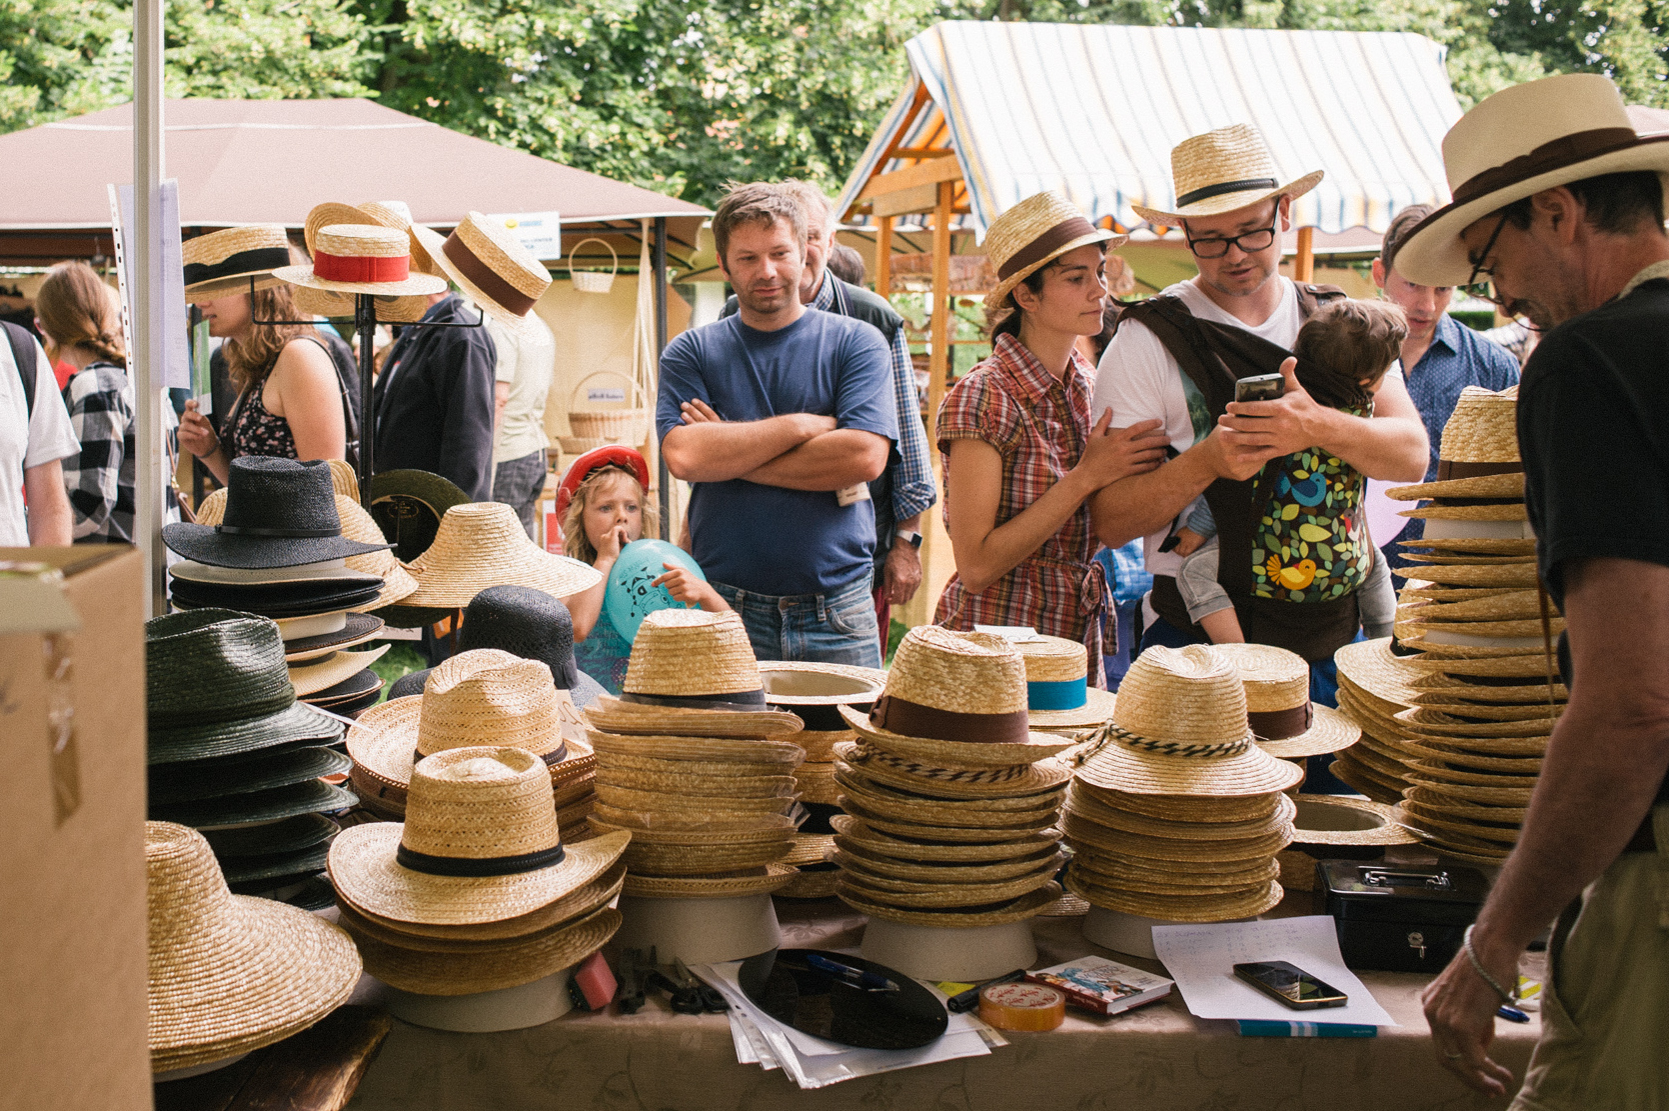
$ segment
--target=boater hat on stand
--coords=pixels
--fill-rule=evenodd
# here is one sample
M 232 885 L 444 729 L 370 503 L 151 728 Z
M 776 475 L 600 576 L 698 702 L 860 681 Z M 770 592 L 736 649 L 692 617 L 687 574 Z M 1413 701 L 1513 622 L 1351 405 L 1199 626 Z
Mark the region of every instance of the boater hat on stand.
M 1116 249 L 1128 242 L 1128 237 L 1095 227 L 1078 207 L 1055 191 L 1045 191 L 1026 198 L 1003 212 L 990 224 L 985 241 L 986 252 L 999 279 L 999 285 L 987 296 L 988 304 L 997 305 L 1024 279 L 1060 256 L 1087 244 L 1105 243 L 1104 251 Z
M 527 317 L 552 282 L 548 269 L 501 223 L 471 210 L 446 238 L 428 228 L 414 225 L 413 234 L 435 263 L 462 289 L 469 300 L 516 333 L 526 333 L 533 324 Z
M 1260 131 L 1247 124 L 1235 124 L 1188 138 L 1171 151 L 1172 174 L 1176 198 L 1173 211 L 1136 205 L 1133 210 L 1143 219 L 1161 226 L 1181 226 L 1184 220 L 1235 211 L 1284 194 L 1295 199 L 1312 190 L 1325 176 L 1320 169 L 1283 183 L 1275 161 Z
M 446 278 L 411 271 L 411 248 L 406 234 L 398 230 L 369 224 L 338 224 L 319 229 L 312 243 L 313 262 L 309 265 L 286 266 L 274 272 L 276 277 L 292 284 L 326 292 L 386 296 L 429 295 L 446 292 Z
M 446 511 L 432 545 L 408 566 L 418 580 L 418 589 L 401 601 L 404 606 L 455 609 L 466 607 L 483 589 L 503 585 L 518 585 L 537 589 L 559 598 L 576 594 L 596 584 L 602 577 L 595 568 L 569 557 L 546 553 L 528 537 L 513 507 L 495 501 L 454 506 Z
M 290 264 L 290 250 L 286 229 L 280 224 L 261 224 L 220 230 L 186 240 L 182 245 L 185 294 L 189 300 L 203 300 L 269 288 L 280 284 L 280 279 L 272 276 L 272 271 Z
M 410 269 L 418 273 L 441 276 L 440 272 L 411 231 L 410 211 L 403 201 L 366 202 L 355 207 L 337 202 L 326 202 L 315 206 L 309 214 L 303 231 L 309 253 L 317 253 L 320 232 L 334 225 L 375 225 L 405 233 L 411 258 Z M 335 318 L 350 318 L 356 313 L 354 294 L 331 292 L 306 286 L 297 286 L 294 293 L 296 306 L 300 311 Z M 378 297 L 376 315 L 380 321 L 409 322 L 421 319 L 428 307 L 427 296 L 415 295 L 399 296 L 383 295 Z

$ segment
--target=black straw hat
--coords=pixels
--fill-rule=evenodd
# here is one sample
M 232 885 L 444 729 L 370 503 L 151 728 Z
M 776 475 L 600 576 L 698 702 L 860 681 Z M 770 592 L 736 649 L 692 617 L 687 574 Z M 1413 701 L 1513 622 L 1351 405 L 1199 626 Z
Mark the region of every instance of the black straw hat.
M 321 460 L 302 462 L 274 457 L 243 456 L 232 461 L 223 523 L 214 526 L 174 523 L 163 526 L 163 540 L 171 550 L 197 563 L 246 569 L 281 568 L 365 554 L 388 547 L 349 540 L 342 536 L 329 464 Z

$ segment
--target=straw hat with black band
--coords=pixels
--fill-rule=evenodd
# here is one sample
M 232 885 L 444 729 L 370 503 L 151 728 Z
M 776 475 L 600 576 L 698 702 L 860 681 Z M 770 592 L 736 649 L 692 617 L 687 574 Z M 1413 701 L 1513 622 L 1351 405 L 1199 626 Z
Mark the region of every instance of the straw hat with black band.
M 181 247 L 186 297 L 201 300 L 271 288 L 282 281 L 272 274 L 276 269 L 290 265 L 290 248 L 285 227 L 278 224 L 261 224 L 220 230 L 186 240 Z
M 534 326 L 527 317 L 552 282 L 548 269 L 502 224 L 471 210 L 446 238 L 426 227 L 414 224 L 413 235 L 443 272 L 462 289 L 470 301 L 518 334 L 525 334 Z
M 1441 144 L 1453 201 L 1426 218 L 1409 235 L 1397 255 L 1397 270 L 1413 284 L 1449 287 L 1467 282 L 1475 272 L 1460 234 L 1475 222 L 1537 192 L 1596 176 L 1637 171 L 1669 173 L 1669 133 L 1643 137 L 1634 130 L 1618 87 L 1608 78 L 1597 74 L 1565 74 L 1510 87 L 1483 100 L 1451 128 Z
M 1095 227 L 1076 206 L 1055 191 L 1045 191 L 1033 195 L 1012 206 L 991 223 L 985 238 L 986 252 L 999 279 L 998 285 L 987 297 L 987 304 L 1000 305 L 1020 282 L 1055 259 L 1079 247 L 1095 243 L 1105 243 L 1103 250 L 1115 250 L 1128 242 L 1128 237 Z
M 1156 225 L 1180 227 L 1184 221 L 1231 212 L 1280 196 L 1297 198 L 1312 190 L 1325 176 L 1318 170 L 1282 183 L 1278 167 L 1262 135 L 1253 125 L 1235 124 L 1186 139 L 1171 151 L 1172 174 L 1176 198 L 1173 211 L 1133 204 L 1135 214 Z

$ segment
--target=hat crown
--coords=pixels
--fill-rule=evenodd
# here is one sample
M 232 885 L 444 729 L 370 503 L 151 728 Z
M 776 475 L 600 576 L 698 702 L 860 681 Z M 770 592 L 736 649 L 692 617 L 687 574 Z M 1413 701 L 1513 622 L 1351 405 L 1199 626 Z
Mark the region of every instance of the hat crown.
M 709 613 L 701 610 L 665 609 L 645 615 L 634 640 L 622 689 L 629 694 L 696 698 L 761 691 L 762 683 L 756 659 L 740 617 L 732 611 Z
M 145 836 L 150 981 L 154 984 L 191 970 L 189 964 L 180 969 L 179 955 L 201 949 L 197 942 L 207 937 L 218 937 L 222 943 L 237 946 L 242 940 L 216 928 L 216 921 L 230 915 L 232 896 L 208 841 L 195 830 L 174 823 L 146 821 Z M 171 977 L 166 970 L 172 965 L 178 971 Z
M 546 592 L 522 586 L 505 585 L 490 587 L 478 593 L 466 609 L 459 637 L 460 650 L 496 648 L 522 658 L 545 663 L 560 689 L 571 689 L 578 681 L 577 666 L 574 659 L 572 618 L 566 605 Z
M 1467 386 L 1463 390 L 1442 432 L 1439 455 L 1441 460 L 1452 462 L 1483 463 L 1512 463 L 1521 461 L 1516 422 L 1517 385 L 1498 392 L 1475 386 Z
M 1088 649 L 1083 643 L 1059 637 L 1040 635 L 1036 640 L 1013 643 L 1013 647 L 1021 654 L 1027 682 L 1061 682 L 1088 678 Z
M 284 710 L 296 700 L 285 663 L 283 642 L 277 624 L 270 619 L 222 609 L 204 608 L 160 616 L 146 622 L 147 717 L 152 730 L 246 719 Z
M 430 569 L 447 562 L 468 562 L 482 550 L 493 550 L 517 547 L 535 547 L 522 526 L 514 508 L 506 504 L 494 502 L 477 502 L 451 506 L 445 511 L 431 546 L 410 564 L 415 569 Z
M 441 752 L 418 761 L 412 772 L 401 844 L 404 848 L 430 856 L 460 859 L 492 859 L 544 852 L 561 843 L 549 771 L 539 757 L 517 747 L 469 746 Z
M 1511 86 L 1486 98 L 1463 116 L 1447 133 L 1441 145 L 1451 193 L 1479 174 L 1501 166 L 1546 145 L 1585 131 L 1618 128 L 1633 131 L 1621 93 L 1610 78 L 1596 74 L 1565 74 Z
M 182 266 L 211 265 L 226 261 L 230 256 L 253 250 L 274 249 L 288 251 L 289 246 L 286 228 L 280 224 L 258 224 L 223 229 L 186 240 L 181 245 Z
M 1172 149 L 1171 160 L 1174 192 L 1177 198 L 1184 198 L 1199 190 L 1238 181 L 1267 181 L 1272 189 L 1281 177 L 1274 158 L 1260 130 L 1248 124 L 1238 123 L 1187 138 Z
M 541 261 L 529 251 L 501 221 L 492 220 L 477 212 L 471 210 L 456 228 L 454 234 L 480 261 L 519 292 L 536 300 L 551 284 L 550 274 Z
M 1157 645 L 1142 652 L 1121 683 L 1111 722 L 1122 731 L 1150 741 L 1186 747 L 1230 743 L 1249 738 L 1246 695 L 1239 672 L 1226 656 L 1210 647 L 1195 644 L 1179 650 Z
M 1275 646 L 1249 643 L 1237 644 L 1212 645 L 1214 651 L 1225 657 L 1236 670 L 1243 684 L 1248 712 L 1257 713 L 1286 710 L 1304 706 L 1309 702 L 1309 666 L 1299 654 Z
M 324 460 L 301 461 L 265 456 L 241 456 L 231 462 L 224 515 L 219 530 L 266 530 L 251 535 L 276 535 L 336 536 L 341 535 L 330 468 Z
M 402 231 L 375 224 L 334 224 L 319 229 L 315 241 L 315 251 L 341 257 L 399 258 L 409 256 L 410 252 L 408 236 Z
M 886 682 L 885 696 L 934 709 L 967 714 L 997 715 L 1028 711 L 1026 664 L 1013 645 L 999 636 L 976 632 L 963 633 L 928 624 L 912 628 L 900 644 Z
M 555 750 L 561 743 L 560 699 L 548 667 L 538 661 L 521 659 L 503 650 L 476 649 L 459 653 L 436 666 L 426 681 L 419 712 L 417 751 L 423 755 L 488 743 L 521 749 L 541 756 Z
M 1028 197 L 1001 213 L 989 226 L 985 240 L 986 253 L 994 270 L 1000 273 L 1007 262 L 1048 231 L 1069 220 L 1086 220 L 1083 211 L 1056 191 L 1047 190 Z

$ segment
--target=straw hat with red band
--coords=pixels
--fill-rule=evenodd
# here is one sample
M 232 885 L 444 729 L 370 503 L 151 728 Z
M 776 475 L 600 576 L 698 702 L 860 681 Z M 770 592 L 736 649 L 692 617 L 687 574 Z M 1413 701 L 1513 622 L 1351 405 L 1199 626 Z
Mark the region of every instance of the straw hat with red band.
M 228 228 L 192 238 L 181 244 L 186 298 L 209 298 L 269 288 L 280 283 L 271 272 L 290 263 L 290 248 L 285 228 L 277 223 Z
M 572 463 L 562 479 L 555 501 L 556 519 L 561 520 L 580 485 L 595 472 L 609 466 L 614 466 L 631 473 L 646 491 L 650 485 L 649 470 L 643 455 L 634 449 L 620 445 L 606 445 L 584 452 Z
M 552 282 L 547 268 L 502 224 L 471 210 L 447 238 L 427 228 L 415 225 L 412 232 L 437 265 L 463 290 L 468 299 L 520 335 L 529 329 L 528 315 Z
M 304 228 L 304 235 L 309 253 L 316 253 L 318 235 L 323 228 L 339 225 L 377 225 L 405 233 L 411 257 L 411 271 L 440 276 L 441 272 L 411 233 L 412 220 L 408 206 L 402 201 L 367 201 L 356 206 L 337 202 L 323 202 L 309 212 Z M 355 295 L 299 286 L 294 293 L 298 311 L 334 319 L 351 318 L 355 312 Z M 410 322 L 420 320 L 430 306 L 425 296 L 380 296 L 375 312 L 379 321 Z
M 294 285 L 332 292 L 391 296 L 424 295 L 446 292 L 446 279 L 412 272 L 408 237 L 400 231 L 373 225 L 347 224 L 321 228 L 315 238 L 314 257 L 312 265 L 282 267 L 274 272 L 275 276 Z
M 1186 219 L 1232 212 L 1281 195 L 1297 198 L 1312 190 L 1325 176 L 1318 170 L 1284 183 L 1264 138 L 1256 128 L 1246 124 L 1236 124 L 1191 137 L 1174 147 L 1171 153 L 1172 174 L 1176 198 L 1174 211 L 1132 205 L 1137 215 L 1157 225 L 1180 227 Z
M 1026 198 L 1003 213 L 989 226 L 985 241 L 986 251 L 1000 282 L 988 297 L 988 303 L 999 304 L 1024 279 L 1058 257 L 1087 244 L 1107 243 L 1105 250 L 1116 249 L 1128 241 L 1128 237 L 1095 227 L 1076 206 L 1056 192 L 1046 191 Z
M 1412 283 L 1448 287 L 1466 282 L 1474 271 L 1460 234 L 1476 221 L 1537 192 L 1596 176 L 1635 171 L 1669 172 L 1669 133 L 1643 137 L 1635 132 L 1618 88 L 1609 78 L 1596 74 L 1567 74 L 1513 86 L 1483 100 L 1450 129 L 1441 145 L 1453 200 L 1419 223 L 1397 251 L 1397 270 Z

